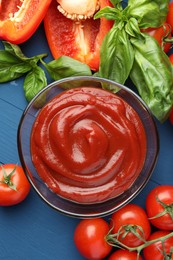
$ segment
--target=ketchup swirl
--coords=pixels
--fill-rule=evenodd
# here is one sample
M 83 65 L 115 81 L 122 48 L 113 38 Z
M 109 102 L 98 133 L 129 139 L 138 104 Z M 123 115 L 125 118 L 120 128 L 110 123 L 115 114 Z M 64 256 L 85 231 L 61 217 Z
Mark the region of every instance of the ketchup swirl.
M 144 127 L 138 115 L 131 106 L 126 103 L 122 98 L 105 90 L 89 87 L 83 87 L 65 91 L 55 97 L 41 109 L 34 123 L 31 138 L 31 149 L 32 159 L 39 175 L 51 190 L 64 198 L 80 203 L 91 203 L 102 202 L 111 198 L 118 196 L 131 186 L 138 176 L 143 166 L 146 154 L 146 139 Z

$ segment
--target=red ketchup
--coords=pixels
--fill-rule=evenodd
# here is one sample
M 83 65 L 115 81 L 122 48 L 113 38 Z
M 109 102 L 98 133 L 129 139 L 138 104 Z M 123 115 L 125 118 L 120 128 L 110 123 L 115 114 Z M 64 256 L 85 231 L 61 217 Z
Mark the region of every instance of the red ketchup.
M 131 106 L 126 103 L 122 98 L 117 95 L 104 90 L 90 87 L 83 87 L 65 91 L 55 97 L 41 109 L 33 125 L 31 140 L 31 152 L 34 165 L 40 176 L 50 189 L 58 195 L 66 199 L 79 203 L 91 203 L 102 202 L 115 197 L 121 194 L 132 185 L 140 173 L 143 166 L 146 154 L 146 137 L 143 125 L 138 115 Z

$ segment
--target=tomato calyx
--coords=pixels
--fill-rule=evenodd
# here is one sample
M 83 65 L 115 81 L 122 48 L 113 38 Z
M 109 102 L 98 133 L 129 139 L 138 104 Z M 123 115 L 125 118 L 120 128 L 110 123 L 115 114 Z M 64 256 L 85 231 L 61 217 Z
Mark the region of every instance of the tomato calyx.
M 156 218 L 164 216 L 165 214 L 169 214 L 172 220 L 173 220 L 173 203 L 169 204 L 167 204 L 162 201 L 157 197 L 156 196 L 156 201 L 163 207 L 163 211 L 159 213 L 154 216 L 149 218 L 149 220 L 152 219 L 156 219 Z
M 169 49 L 170 50 L 172 48 L 173 44 L 173 37 L 171 37 L 171 33 L 172 29 L 171 25 L 167 23 L 163 24 L 163 29 L 165 33 L 165 34 L 162 38 L 161 47 L 164 51 L 164 48 L 166 53 Z M 168 50 L 166 51 L 166 47 L 167 45 L 169 46 Z
M 171 232 L 168 234 L 164 236 L 154 239 L 145 241 L 143 244 L 135 247 L 130 247 L 126 245 L 118 239 L 118 238 L 117 234 L 112 234 L 112 227 L 108 233 L 105 238 L 107 243 L 111 246 L 113 247 L 125 249 L 131 252 L 136 251 L 137 253 L 137 260 L 138 260 L 139 257 L 142 250 L 147 247 L 155 243 L 160 242 L 161 242 L 163 246 L 162 245 L 163 250 L 162 253 L 164 257 L 165 260 L 170 260 L 173 254 L 173 247 L 171 247 L 171 249 L 169 253 L 166 253 L 165 251 L 164 244 L 165 240 L 171 237 L 173 237 L 173 232 Z
M 171 25 L 167 23 L 168 24 L 163 24 L 163 27 L 165 34 L 162 39 L 163 41 L 163 46 L 161 47 L 164 47 L 164 43 L 173 43 L 173 37 L 170 37 L 172 29 Z M 166 28 L 169 27 L 169 29 Z
M 131 233 L 135 236 L 140 240 L 144 242 L 145 244 L 146 240 L 144 238 L 144 232 L 141 226 L 137 225 L 136 225 L 126 224 L 128 225 L 124 225 L 119 228 L 121 229 L 119 229 L 117 234 L 113 234 L 115 235 L 119 238 L 121 234 L 121 240 L 125 238 L 129 233 Z M 143 235 L 141 236 L 138 231 L 138 230 L 140 230 L 140 233 Z
M 3 173 L 3 180 L 1 181 L 0 182 L 1 183 L 5 184 L 12 189 L 16 191 L 17 191 L 16 185 L 11 181 L 11 178 L 14 173 L 15 173 L 16 169 L 17 166 L 14 167 L 12 171 L 8 174 L 7 175 L 6 171 L 3 166 L 1 166 Z

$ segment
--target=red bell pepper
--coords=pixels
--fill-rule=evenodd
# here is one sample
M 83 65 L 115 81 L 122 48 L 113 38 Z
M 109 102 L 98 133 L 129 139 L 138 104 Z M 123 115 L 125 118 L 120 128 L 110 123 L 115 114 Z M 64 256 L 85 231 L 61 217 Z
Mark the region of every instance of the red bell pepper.
M 86 20 L 79 23 L 67 18 L 58 11 L 57 8 L 58 3 L 54 0 L 52 2 L 44 19 L 44 23 L 45 31 L 47 39 L 52 55 L 56 59 L 63 55 L 69 56 L 82 62 L 87 64 L 92 70 L 97 71 L 99 67 L 100 59 L 100 47 L 104 37 L 111 28 L 113 24 L 113 21 L 109 21 L 104 18 L 99 19 L 95 20 L 92 18 Z M 107 6 L 111 6 L 110 0 L 100 0 L 100 8 Z
M 0 39 L 8 41 L 15 44 L 19 44 L 24 42 L 29 39 L 39 26 L 45 15 L 52 0 L 0 0 Z

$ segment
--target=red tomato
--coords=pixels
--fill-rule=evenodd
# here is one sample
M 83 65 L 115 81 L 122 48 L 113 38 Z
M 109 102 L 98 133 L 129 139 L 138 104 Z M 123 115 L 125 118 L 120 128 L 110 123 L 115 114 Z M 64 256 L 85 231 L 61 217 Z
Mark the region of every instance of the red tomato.
M 156 242 L 144 248 L 143 252 L 144 254 L 144 259 L 147 260 L 158 260 L 169 259 L 173 259 L 173 254 L 171 254 L 171 249 L 173 245 L 173 236 L 165 240 L 163 244 L 162 243 L 161 241 Z M 152 234 L 151 235 L 148 240 L 153 240 L 164 236 L 170 233 L 168 231 L 164 231 L 158 230 L 160 231 L 157 231 Z
M 2 166 L 0 166 L 0 206 L 9 206 L 17 204 L 24 200 L 28 194 L 30 190 L 30 184 L 21 166 L 18 166 L 14 164 L 6 164 Z
M 151 230 L 150 224 L 148 220 L 147 216 L 144 210 L 140 206 L 133 204 L 128 204 L 116 212 L 112 215 L 113 228 L 112 233 L 115 234 L 122 232 L 117 237 L 118 240 L 127 246 L 131 247 L 135 247 L 140 245 L 144 243 L 143 240 L 146 240 L 147 240 L 150 234 Z M 131 230 L 130 232 L 130 228 L 131 228 L 139 234 L 143 239 L 138 238 Z M 126 235 L 123 237 L 125 233 L 126 231 Z
M 172 29 L 172 35 L 173 33 L 173 2 L 170 2 L 169 7 L 169 11 L 167 17 L 167 23 L 171 25 Z
M 146 199 L 146 211 L 151 223 L 156 227 L 160 229 L 167 230 L 172 230 L 173 228 L 173 186 L 165 185 L 161 185 L 151 190 Z M 158 216 L 158 215 L 164 213 L 162 216 Z M 155 217 L 157 218 L 152 218 Z
M 161 47 L 162 47 L 165 52 L 167 53 L 170 49 L 172 45 L 172 43 L 168 42 L 166 42 L 166 39 L 170 39 L 172 38 L 171 33 L 171 28 L 169 24 L 165 23 L 160 27 L 156 28 L 151 28 L 140 30 L 143 32 L 145 32 L 156 39 Z
M 172 125 L 173 123 L 173 108 L 172 108 L 169 118 L 169 119 Z
M 172 53 L 169 57 L 170 60 L 173 65 L 173 55 Z
M 135 260 L 139 259 L 137 260 L 142 260 L 142 257 L 137 255 L 137 252 L 131 252 L 127 250 L 122 249 L 118 249 L 118 250 L 111 254 L 109 258 L 107 259 L 110 260 Z
M 93 260 L 102 259 L 107 256 L 110 252 L 112 248 L 107 242 L 106 243 L 105 237 L 109 231 L 109 225 L 104 219 L 98 218 L 94 219 L 85 219 L 80 222 L 79 223 L 76 228 L 74 234 L 74 242 L 77 248 L 81 255 L 85 257 L 87 259 Z

